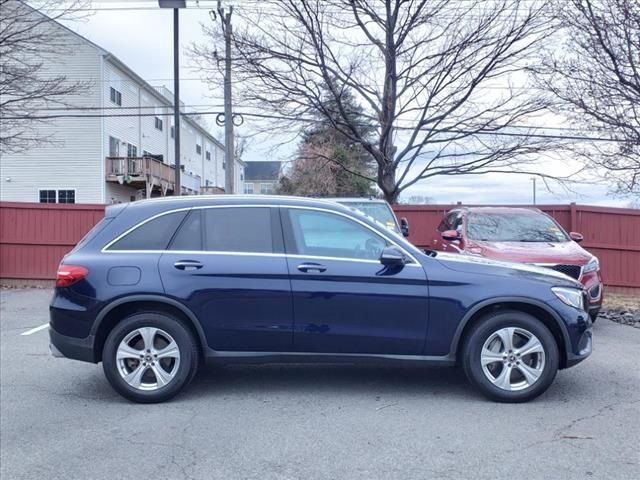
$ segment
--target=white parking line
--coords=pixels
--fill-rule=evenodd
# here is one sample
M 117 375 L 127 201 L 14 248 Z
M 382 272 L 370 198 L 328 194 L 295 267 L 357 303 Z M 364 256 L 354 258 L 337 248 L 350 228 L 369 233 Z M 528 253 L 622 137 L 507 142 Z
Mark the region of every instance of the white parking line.
M 21 333 L 22 336 L 30 335 L 42 330 L 48 328 L 49 324 L 50 323 L 46 323 L 42 325 Z

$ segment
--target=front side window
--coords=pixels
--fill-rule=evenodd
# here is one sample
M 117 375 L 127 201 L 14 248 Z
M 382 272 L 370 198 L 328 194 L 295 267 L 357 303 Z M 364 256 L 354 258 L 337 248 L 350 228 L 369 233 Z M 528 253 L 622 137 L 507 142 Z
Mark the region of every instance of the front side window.
M 332 257 L 352 259 L 378 260 L 383 249 L 389 244 L 385 239 L 368 228 L 348 218 L 331 213 L 311 210 L 289 209 L 289 217 L 298 254 L 311 256 Z
M 261 253 L 270 253 L 274 252 L 271 224 L 271 212 L 269 208 L 263 207 L 231 207 L 227 208 L 213 208 L 204 210 L 205 231 L 204 240 L 205 251 Z
M 565 242 L 569 240 L 564 231 L 549 217 L 543 214 L 527 213 L 496 213 L 470 212 L 467 218 L 467 236 L 471 239 L 479 241 L 516 242 Z
M 400 233 L 395 216 L 389 205 L 385 202 L 359 201 L 340 201 L 340 203 L 350 208 L 358 210 L 382 224 L 387 228 L 396 232 L 396 233 Z
M 111 245 L 107 250 L 114 251 L 119 251 L 126 250 L 133 251 L 156 250 L 165 250 L 178 227 L 187 215 L 187 211 L 180 211 L 167 214 L 154 218 L 139 226 Z

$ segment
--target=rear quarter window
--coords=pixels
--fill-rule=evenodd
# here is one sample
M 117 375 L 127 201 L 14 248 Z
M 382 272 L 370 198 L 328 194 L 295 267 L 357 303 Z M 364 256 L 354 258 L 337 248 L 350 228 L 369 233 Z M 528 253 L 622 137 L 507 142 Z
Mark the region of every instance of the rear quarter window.
M 206 251 L 261 253 L 272 253 L 274 249 L 273 237 L 271 225 L 271 209 L 264 207 L 229 207 L 225 208 L 213 208 L 204 210 L 204 245 Z
M 107 249 L 109 251 L 133 251 L 156 250 L 165 250 L 169 244 L 175 232 L 187 215 L 188 211 L 179 211 L 162 215 L 147 221 L 134 229 L 110 245 Z

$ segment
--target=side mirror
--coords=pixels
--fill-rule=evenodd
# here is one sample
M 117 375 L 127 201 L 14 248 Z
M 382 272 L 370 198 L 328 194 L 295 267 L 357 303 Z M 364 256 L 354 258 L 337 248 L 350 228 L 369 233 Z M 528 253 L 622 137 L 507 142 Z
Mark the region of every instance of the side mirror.
M 381 254 L 380 259 L 380 263 L 385 266 L 390 267 L 394 267 L 401 266 L 405 264 L 405 258 L 403 252 L 395 246 L 390 246 L 384 248 Z
M 400 226 L 401 232 L 404 237 L 408 237 L 410 233 L 409 224 L 409 223 L 406 217 L 402 217 L 400 221 Z
M 580 243 L 584 239 L 583 235 L 577 232 L 570 232 L 569 235 L 572 240 L 578 243 Z
M 460 236 L 458 232 L 455 230 L 447 230 L 443 232 L 442 231 L 441 235 L 443 239 L 449 241 L 453 241 L 460 240 Z

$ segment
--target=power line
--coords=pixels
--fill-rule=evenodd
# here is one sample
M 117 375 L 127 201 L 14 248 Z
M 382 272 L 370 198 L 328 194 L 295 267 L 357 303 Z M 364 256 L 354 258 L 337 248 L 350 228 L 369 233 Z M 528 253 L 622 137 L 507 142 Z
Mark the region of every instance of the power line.
M 441 133 L 448 133 L 466 135 L 533 138 L 563 140 L 591 141 L 636 144 L 630 140 L 580 135 L 559 135 L 539 133 L 529 133 L 480 130 L 474 131 L 459 129 L 442 129 Z M 166 116 L 173 115 L 168 113 L 156 114 L 139 113 L 135 114 L 122 113 L 108 114 L 64 114 L 42 115 L 9 116 L 1 117 L 5 120 L 47 120 L 67 118 L 117 118 Z M 282 120 L 291 122 L 310 123 L 326 123 L 325 120 L 297 117 L 288 117 L 283 115 L 265 114 L 246 112 L 233 112 L 244 117 L 270 120 Z M 224 115 L 223 111 L 202 111 L 198 112 L 182 112 L 181 116 L 216 115 Z M 547 127 L 523 126 L 514 125 L 504 128 L 520 128 L 528 130 L 544 129 Z M 414 131 L 416 127 L 395 126 L 395 130 L 406 131 Z

